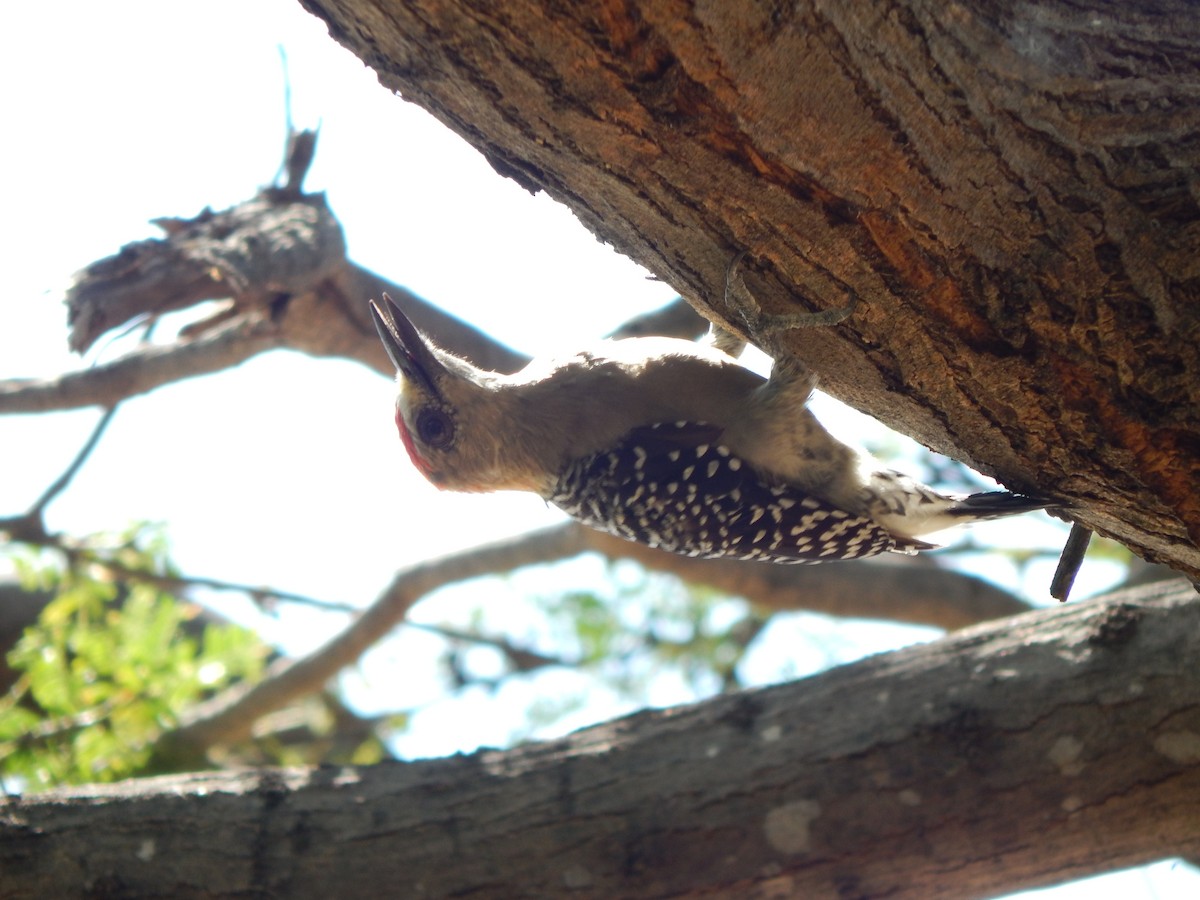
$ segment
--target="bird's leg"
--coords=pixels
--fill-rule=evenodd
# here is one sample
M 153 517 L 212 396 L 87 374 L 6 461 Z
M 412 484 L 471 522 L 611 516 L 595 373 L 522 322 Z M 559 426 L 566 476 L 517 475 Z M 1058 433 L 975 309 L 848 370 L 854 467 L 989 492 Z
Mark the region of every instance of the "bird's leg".
M 804 312 L 770 315 L 763 313 L 760 305 L 742 281 L 743 291 L 752 309 L 748 309 L 746 304 L 735 305 L 751 339 L 761 346 L 762 342 L 778 336 L 781 332 L 796 328 L 823 327 L 837 325 L 850 316 L 857 307 L 859 300 L 858 295 L 848 290 L 849 302 L 842 306 L 818 312 Z M 749 250 L 742 250 L 732 258 L 725 273 L 724 297 L 726 308 L 735 308 L 731 299 L 731 292 L 738 275 L 738 269 Z M 729 335 L 725 344 L 721 344 L 723 329 L 715 330 L 714 344 L 729 353 L 728 347 L 739 341 L 744 345 L 744 340 L 735 335 Z M 737 355 L 741 348 L 730 354 Z
M 735 358 L 739 358 L 746 347 L 747 342 L 745 338 L 736 332 L 721 326 L 714 322 L 710 322 L 710 328 L 706 337 L 707 342 L 719 350 Z

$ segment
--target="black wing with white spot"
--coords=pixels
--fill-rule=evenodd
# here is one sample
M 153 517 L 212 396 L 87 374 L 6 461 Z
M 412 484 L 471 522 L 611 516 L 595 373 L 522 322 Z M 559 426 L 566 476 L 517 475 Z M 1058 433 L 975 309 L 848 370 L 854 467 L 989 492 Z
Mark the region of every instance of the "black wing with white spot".
M 614 448 L 573 462 L 561 474 L 550 501 L 583 523 L 618 536 L 687 556 L 712 558 L 727 557 L 785 563 L 811 563 L 867 557 L 893 550 L 910 553 L 931 546 L 920 541 L 893 536 L 872 519 L 846 512 L 793 486 L 769 483 L 750 465 L 719 443 L 721 428 L 703 423 L 662 423 L 634 429 Z

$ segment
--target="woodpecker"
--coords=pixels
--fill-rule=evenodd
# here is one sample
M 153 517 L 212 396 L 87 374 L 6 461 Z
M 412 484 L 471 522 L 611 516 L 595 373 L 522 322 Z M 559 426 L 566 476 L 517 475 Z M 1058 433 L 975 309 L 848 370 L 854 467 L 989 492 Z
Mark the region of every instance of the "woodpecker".
M 512 376 L 485 371 L 429 342 L 385 293 L 383 307 L 371 300 L 371 311 L 381 339 L 399 374 L 395 418 L 401 440 L 413 464 L 436 487 L 459 491 L 530 490 L 583 523 L 621 537 L 691 557 L 726 557 L 794 564 L 863 558 L 891 551 L 908 554 L 935 547 L 921 537 L 960 524 L 1047 508 L 1046 500 L 1002 491 L 956 496 L 943 494 L 879 463 L 829 435 L 806 406 L 816 379 L 801 363 L 777 360 L 767 380 L 716 347 L 671 338 L 641 337 L 608 342 L 557 361 L 535 360 Z

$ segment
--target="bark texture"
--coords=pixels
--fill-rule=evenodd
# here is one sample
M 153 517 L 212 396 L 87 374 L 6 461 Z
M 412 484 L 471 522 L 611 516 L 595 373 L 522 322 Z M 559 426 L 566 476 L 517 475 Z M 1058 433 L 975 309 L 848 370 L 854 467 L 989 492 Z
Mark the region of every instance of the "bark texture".
M 1192 661 L 1200 654 L 1200 597 L 1177 582 L 1088 604 L 1068 606 L 971 628 L 947 640 L 869 659 L 793 684 L 729 696 L 687 708 L 643 713 L 543 745 L 407 764 L 155 778 L 7 801 L 0 808 L 0 881 L 5 898 L 97 896 L 480 897 L 978 897 L 1200 850 L 1200 678 Z
M 788 332 L 772 349 L 807 359 L 831 392 L 937 449 L 995 475 L 1011 487 L 1071 499 L 1077 518 L 1154 559 L 1200 577 L 1199 257 L 1200 19 L 1186 0 L 1146 4 L 1092 0 L 1081 4 L 904 0 L 895 4 L 700 2 L 681 0 L 477 3 L 470 0 L 301 0 L 391 88 L 433 112 L 483 152 L 499 172 L 566 202 L 592 230 L 678 288 L 694 306 L 745 331 L 746 315 L 832 308 L 858 296 L 858 310 L 841 327 Z M 726 266 L 743 249 L 746 291 L 724 292 Z

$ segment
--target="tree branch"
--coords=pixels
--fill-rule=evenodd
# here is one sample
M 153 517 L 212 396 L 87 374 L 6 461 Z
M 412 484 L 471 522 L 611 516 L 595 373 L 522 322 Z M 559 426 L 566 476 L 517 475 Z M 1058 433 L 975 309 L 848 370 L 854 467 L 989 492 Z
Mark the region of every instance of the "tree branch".
M 259 317 L 239 316 L 198 337 L 164 346 L 148 346 L 106 364 L 44 380 L 18 379 L 0 380 L 0 414 L 45 412 L 91 406 L 111 407 L 124 400 L 179 380 L 220 371 L 237 365 L 260 353 L 280 346 L 278 328 Z
M 264 189 L 248 200 L 217 213 L 208 208 L 192 218 L 162 217 L 154 220 L 166 237 L 130 243 L 112 256 L 94 262 L 77 274 L 67 295 L 72 349 L 84 353 L 103 333 L 216 298 L 229 301 L 218 314 L 184 329 L 179 340 L 164 346 L 146 346 L 108 364 L 43 380 L 12 378 L 0 381 L 0 414 L 50 411 L 93 405 L 108 406 L 175 381 L 230 368 L 266 350 L 283 347 L 314 354 L 354 358 L 389 376 L 393 373 L 367 312 L 366 300 L 389 292 L 418 326 L 444 346 L 486 368 L 512 373 L 528 362 L 528 357 L 509 349 L 401 287 L 347 261 L 341 227 L 321 194 L 303 194 L 299 187 L 314 152 L 315 133 L 303 132 L 289 136 L 286 185 Z
M 371 606 L 347 628 L 309 656 L 296 660 L 281 660 L 270 668 L 265 679 L 257 684 L 228 691 L 187 712 L 180 727 L 163 735 L 155 754 L 175 765 L 181 761 L 200 760 L 205 749 L 216 744 L 236 742 L 248 736 L 255 720 L 297 698 L 316 691 L 343 668 L 354 663 L 371 646 L 402 622 L 409 609 L 424 595 L 447 584 L 513 568 L 514 550 L 524 539 L 514 538 L 416 565 L 397 574 L 392 583 Z
M 772 609 L 808 609 L 836 615 L 886 619 L 952 628 L 1027 610 L 1028 605 L 986 582 L 943 569 L 881 563 L 836 567 L 748 566 L 737 561 L 690 559 L 627 542 L 570 522 L 425 562 L 398 573 L 389 587 L 362 615 L 332 640 L 299 660 L 278 660 L 256 686 L 239 685 L 184 713 L 180 727 L 163 735 L 155 752 L 161 762 L 174 768 L 202 765 L 205 751 L 216 744 L 238 742 L 249 736 L 257 718 L 321 689 L 344 668 L 355 663 L 366 650 L 403 622 L 408 612 L 423 596 L 448 584 L 595 551 L 612 558 L 634 558 L 649 569 L 671 573 L 690 583 L 709 585 Z
M 1170 856 L 1200 853 L 1194 822 L 1200 791 L 1196 744 L 1200 728 L 1200 597 L 1179 583 L 1029 614 L 839 668 L 801 682 L 711 700 L 685 708 L 642 713 L 549 743 L 408 764 L 193 775 L 57 791 L 0 805 L 0 863 L 8 890 L 19 896 L 65 895 L 83 885 L 119 883 L 125 893 L 267 891 L 301 898 L 343 894 L 350 870 L 358 894 L 501 897 L 518 893 L 601 897 L 724 896 L 988 896 Z M 101 843 L 92 838 L 119 803 L 122 827 Z
M 672 574 L 689 583 L 707 585 L 773 610 L 803 609 L 841 617 L 870 618 L 931 626 L 950 630 L 1030 610 L 1028 603 L 981 579 L 941 568 L 927 559 L 873 559 L 851 566 L 807 566 L 747 565 L 738 560 L 712 560 L 683 557 L 633 543 L 577 525 L 564 526 L 574 532 L 568 538 L 612 559 L 625 558 L 636 560 L 648 569 Z

